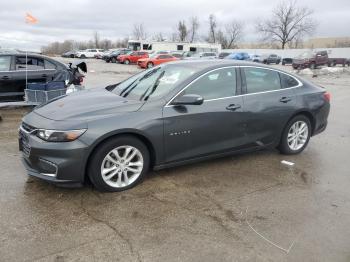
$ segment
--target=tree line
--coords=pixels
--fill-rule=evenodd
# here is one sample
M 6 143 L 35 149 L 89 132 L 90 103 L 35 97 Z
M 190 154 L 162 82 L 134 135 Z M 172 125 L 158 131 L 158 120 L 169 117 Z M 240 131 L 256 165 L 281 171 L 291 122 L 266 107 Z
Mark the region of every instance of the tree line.
M 310 8 L 303 6 L 299 6 L 297 0 L 286 0 L 281 2 L 272 9 L 271 13 L 267 14 L 265 19 L 259 19 L 255 21 L 255 31 L 260 37 L 260 41 L 265 47 L 266 44 L 283 49 L 287 47 L 292 48 L 299 48 L 304 38 L 313 34 L 317 27 L 317 22 L 312 18 L 313 12 Z M 136 40 L 170 41 L 189 42 L 204 41 L 210 43 L 220 43 L 223 49 L 231 49 L 238 48 L 238 43 L 244 39 L 244 22 L 236 19 L 223 23 L 219 20 L 215 14 L 210 14 L 206 22 L 201 24 L 198 17 L 194 16 L 187 20 L 179 20 L 170 35 L 159 32 L 149 35 L 145 26 L 143 23 L 134 23 L 132 30 L 132 38 Z M 113 48 L 126 47 L 128 38 L 120 39 L 116 41 L 112 41 L 108 39 L 100 39 L 99 32 L 94 32 L 92 39 L 87 41 L 79 41 L 67 40 L 63 42 L 55 42 L 41 48 L 43 53 L 58 54 L 72 50 L 91 48 L 95 48 L 108 49 Z M 205 34 L 200 32 L 208 32 Z

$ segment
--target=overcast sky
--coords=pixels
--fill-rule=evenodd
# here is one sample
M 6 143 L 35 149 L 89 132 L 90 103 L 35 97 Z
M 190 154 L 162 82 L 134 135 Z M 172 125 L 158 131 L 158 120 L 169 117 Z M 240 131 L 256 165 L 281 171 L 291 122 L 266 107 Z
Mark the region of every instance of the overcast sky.
M 174 30 L 179 19 L 187 19 L 192 16 L 197 16 L 200 21 L 200 28 L 201 34 L 206 34 L 208 25 L 208 15 L 213 12 L 221 25 L 233 19 L 241 20 L 245 24 L 244 37 L 245 42 L 257 41 L 258 37 L 254 31 L 254 22 L 258 18 L 268 17 L 273 7 L 281 0 L 180 0 L 176 1 L 162 0 L 132 1 L 110 0 L 72 0 L 68 1 L 52 0 L 1 0 L 0 19 L 0 47 L 36 50 L 39 50 L 41 46 L 53 41 L 62 41 L 66 39 L 85 40 L 92 38 L 93 32 L 97 30 L 102 38 L 115 39 L 132 35 L 132 28 L 134 23 L 143 23 L 149 36 L 158 32 L 162 32 L 166 35 L 170 35 Z M 299 5 L 304 5 L 314 10 L 313 18 L 317 20 L 319 25 L 314 37 L 341 36 L 350 36 L 350 0 L 335 0 L 331 1 L 309 0 L 299 1 Z M 26 12 L 30 13 L 39 20 L 38 24 L 29 25 L 24 22 Z

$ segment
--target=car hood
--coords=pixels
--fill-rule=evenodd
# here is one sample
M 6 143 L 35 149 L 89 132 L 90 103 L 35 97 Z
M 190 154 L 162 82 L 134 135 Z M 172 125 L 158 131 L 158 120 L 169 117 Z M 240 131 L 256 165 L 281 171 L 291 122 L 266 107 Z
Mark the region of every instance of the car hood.
M 98 88 L 89 90 L 79 91 L 51 101 L 48 103 L 37 107 L 33 110 L 37 114 L 48 119 L 55 120 L 77 120 L 84 121 L 106 117 L 120 113 L 136 111 L 143 105 L 144 101 L 129 100 L 123 97 L 117 95 L 103 88 Z

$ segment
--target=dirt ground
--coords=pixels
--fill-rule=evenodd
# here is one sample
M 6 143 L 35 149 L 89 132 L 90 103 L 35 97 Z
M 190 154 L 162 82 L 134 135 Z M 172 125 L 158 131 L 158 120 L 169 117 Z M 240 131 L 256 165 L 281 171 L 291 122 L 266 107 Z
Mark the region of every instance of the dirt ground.
M 300 155 L 284 156 L 275 151 L 264 151 L 229 157 L 150 173 L 143 183 L 131 190 L 120 193 L 101 193 L 88 186 L 76 189 L 60 188 L 27 176 L 21 163 L 17 142 L 17 129 L 25 110 L 1 110 L 3 119 L 0 123 L 0 261 L 242 261 L 350 261 L 350 168 L 349 164 L 350 142 L 350 74 L 346 72 L 341 74 L 321 75 L 311 80 L 326 87 L 332 94 L 329 126 L 325 132 L 312 138 L 306 150 Z M 84 85 L 91 87 L 115 83 L 138 71 L 137 67 L 106 63 L 88 59 L 89 72 Z M 296 163 L 293 167 L 281 165 L 282 159 Z

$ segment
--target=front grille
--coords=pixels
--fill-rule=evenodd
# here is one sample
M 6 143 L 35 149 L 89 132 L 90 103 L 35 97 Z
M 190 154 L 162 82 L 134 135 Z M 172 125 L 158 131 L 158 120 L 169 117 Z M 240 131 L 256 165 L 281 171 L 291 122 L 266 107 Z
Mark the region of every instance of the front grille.
M 21 125 L 22 127 L 25 131 L 30 133 L 31 132 L 35 130 L 35 127 L 32 126 L 27 124 L 24 122 L 23 121 Z
M 20 145 L 19 146 L 21 151 L 23 152 L 24 156 L 29 157 L 30 155 L 31 148 L 29 144 L 29 140 L 27 134 L 25 134 L 21 129 L 19 132 L 19 141 Z

